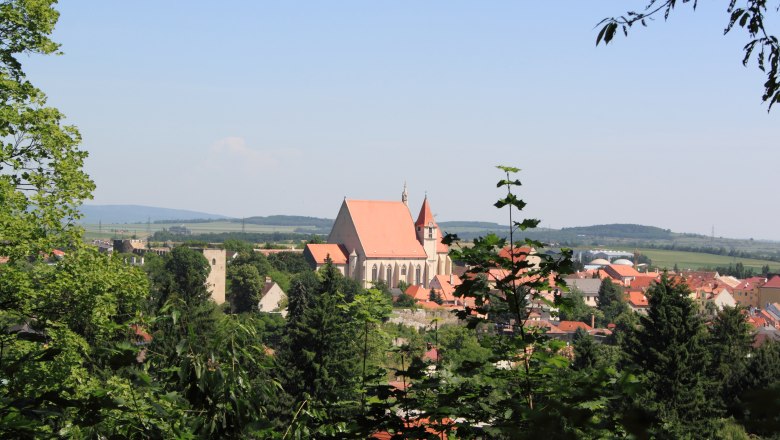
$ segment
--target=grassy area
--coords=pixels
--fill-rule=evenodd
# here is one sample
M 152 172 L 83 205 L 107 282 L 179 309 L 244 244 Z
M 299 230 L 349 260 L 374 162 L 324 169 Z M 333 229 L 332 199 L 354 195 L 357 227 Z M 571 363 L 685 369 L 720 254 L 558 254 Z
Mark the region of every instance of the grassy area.
M 105 224 L 101 225 L 93 224 L 82 225 L 85 229 L 85 237 L 90 240 L 97 238 L 129 238 L 135 235 L 140 238 L 142 238 L 155 232 L 174 225 L 172 224 L 157 224 L 135 223 L 133 224 Z M 213 222 L 199 223 L 190 223 L 174 224 L 177 226 L 184 226 L 190 229 L 193 234 L 229 232 L 241 232 L 242 226 L 241 222 L 218 221 Z M 293 232 L 297 229 L 310 229 L 314 230 L 314 227 L 281 226 L 267 225 L 245 224 L 243 227 L 243 231 L 251 233 Z
M 760 272 L 761 268 L 768 264 L 772 272 L 780 271 L 780 263 L 766 260 L 738 258 L 710 254 L 678 251 L 651 249 L 640 249 L 637 250 L 651 259 L 654 265 L 658 267 L 672 269 L 676 263 L 679 269 L 687 269 L 712 268 L 719 266 L 726 266 L 740 262 L 746 267 L 753 268 L 755 272 Z M 632 252 L 635 249 L 620 249 Z

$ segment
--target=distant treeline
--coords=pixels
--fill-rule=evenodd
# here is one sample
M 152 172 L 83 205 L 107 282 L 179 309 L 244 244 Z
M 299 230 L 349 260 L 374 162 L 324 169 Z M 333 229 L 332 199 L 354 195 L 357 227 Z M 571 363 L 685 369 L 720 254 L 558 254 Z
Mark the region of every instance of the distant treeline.
M 189 242 L 222 243 L 227 240 L 236 240 L 254 243 L 291 241 L 299 241 L 320 240 L 323 238 L 315 234 L 307 233 L 307 234 L 291 232 L 270 232 L 266 233 L 240 232 L 204 233 L 184 236 L 179 234 L 174 234 L 167 231 L 157 231 L 152 236 L 152 241 L 173 241 L 175 242 L 185 240 Z
M 673 239 L 673 233 L 668 229 L 663 229 L 656 227 L 633 224 L 611 224 L 607 225 L 598 225 L 582 227 L 561 228 L 560 232 L 568 236 L 589 236 L 622 238 L 658 240 L 659 239 Z
M 329 231 L 335 220 L 329 219 L 312 217 L 280 215 L 265 216 L 260 216 L 248 217 L 244 219 L 232 219 L 231 221 L 235 223 L 239 223 L 243 222 L 249 224 L 280 226 L 312 226 L 319 229 L 326 229 Z
M 674 243 L 670 244 L 644 243 L 640 247 L 656 249 L 691 252 L 742 258 L 766 260 L 780 262 L 780 250 L 773 253 L 767 253 L 740 251 L 732 248 L 728 249 L 724 247 L 717 248 L 713 247 L 680 245 Z
M 187 219 L 161 220 L 157 220 L 152 223 L 157 224 L 173 224 L 198 223 L 207 223 L 227 221 L 231 221 L 233 219 L 204 219 Z

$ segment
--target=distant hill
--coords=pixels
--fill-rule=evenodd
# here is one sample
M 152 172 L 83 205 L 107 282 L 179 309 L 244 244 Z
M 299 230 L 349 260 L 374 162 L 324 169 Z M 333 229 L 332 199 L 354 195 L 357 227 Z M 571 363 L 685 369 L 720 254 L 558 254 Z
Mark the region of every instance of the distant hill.
M 656 227 L 633 224 L 609 224 L 607 225 L 598 225 L 582 227 L 576 227 L 562 228 L 560 232 L 566 235 L 573 234 L 577 236 L 608 237 L 619 238 L 646 239 L 672 239 L 673 233 L 669 230 Z
M 479 229 L 494 230 L 502 230 L 507 228 L 507 226 L 496 223 L 489 222 L 471 221 L 447 221 L 445 222 L 439 222 L 438 224 L 442 229 L 457 228 Z
M 96 224 L 100 222 L 107 224 L 112 223 L 116 224 L 129 223 L 144 223 L 148 221 L 155 222 L 169 220 L 190 220 L 194 219 L 209 220 L 228 219 L 229 217 L 216 214 L 212 214 L 194 211 L 144 206 L 140 205 L 83 205 L 79 208 L 84 215 L 80 221 L 83 224 Z

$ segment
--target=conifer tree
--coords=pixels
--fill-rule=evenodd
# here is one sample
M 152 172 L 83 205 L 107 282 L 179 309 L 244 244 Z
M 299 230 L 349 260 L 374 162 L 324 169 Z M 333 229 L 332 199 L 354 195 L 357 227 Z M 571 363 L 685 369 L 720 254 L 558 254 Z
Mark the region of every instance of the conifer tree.
M 738 394 L 740 390 L 740 382 L 747 372 L 748 364 L 752 349 L 753 337 L 743 309 L 727 307 L 717 314 L 712 326 L 710 336 L 710 347 L 713 359 L 712 371 L 714 379 L 718 385 L 718 393 L 716 397 L 720 406 L 725 409 L 738 405 Z
M 629 308 L 624 299 L 622 289 L 614 284 L 609 278 L 604 278 L 599 289 L 597 302 L 598 308 L 603 314 L 603 320 L 602 325 L 605 326 L 610 323 L 614 323 L 616 317 L 623 313 L 629 312 Z
M 696 306 L 690 298 L 687 286 L 674 282 L 665 276 L 648 290 L 649 306 L 648 315 L 640 318 L 641 328 L 626 345 L 627 355 L 635 371 L 642 377 L 642 390 L 632 398 L 633 408 L 627 411 L 641 414 L 638 424 L 627 423 L 627 428 L 638 433 L 649 432 L 661 438 L 711 437 L 714 417 L 709 377 L 709 353 L 706 345 L 707 333 Z
M 278 356 L 282 378 L 282 384 L 289 397 L 291 406 L 287 410 L 291 412 L 298 408 L 306 407 L 308 411 L 319 414 L 320 420 L 311 422 L 315 426 L 326 419 L 328 425 L 333 426 L 346 419 L 346 415 L 358 400 L 357 385 L 360 376 L 357 363 L 357 329 L 343 292 L 345 280 L 329 261 L 319 272 L 319 280 L 314 273 L 302 273 L 294 277 L 289 295 L 289 311 L 284 340 Z

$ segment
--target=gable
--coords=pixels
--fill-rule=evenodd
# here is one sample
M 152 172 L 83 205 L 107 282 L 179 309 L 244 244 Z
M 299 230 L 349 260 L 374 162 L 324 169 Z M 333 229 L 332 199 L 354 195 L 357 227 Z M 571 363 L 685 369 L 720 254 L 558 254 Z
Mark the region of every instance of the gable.
M 342 243 L 350 250 L 352 243 L 355 243 L 352 248 L 357 249 L 367 258 L 427 258 L 424 248 L 417 240 L 414 223 L 408 208 L 403 202 L 385 201 L 345 200 L 330 235 L 328 239 L 328 243 Z

